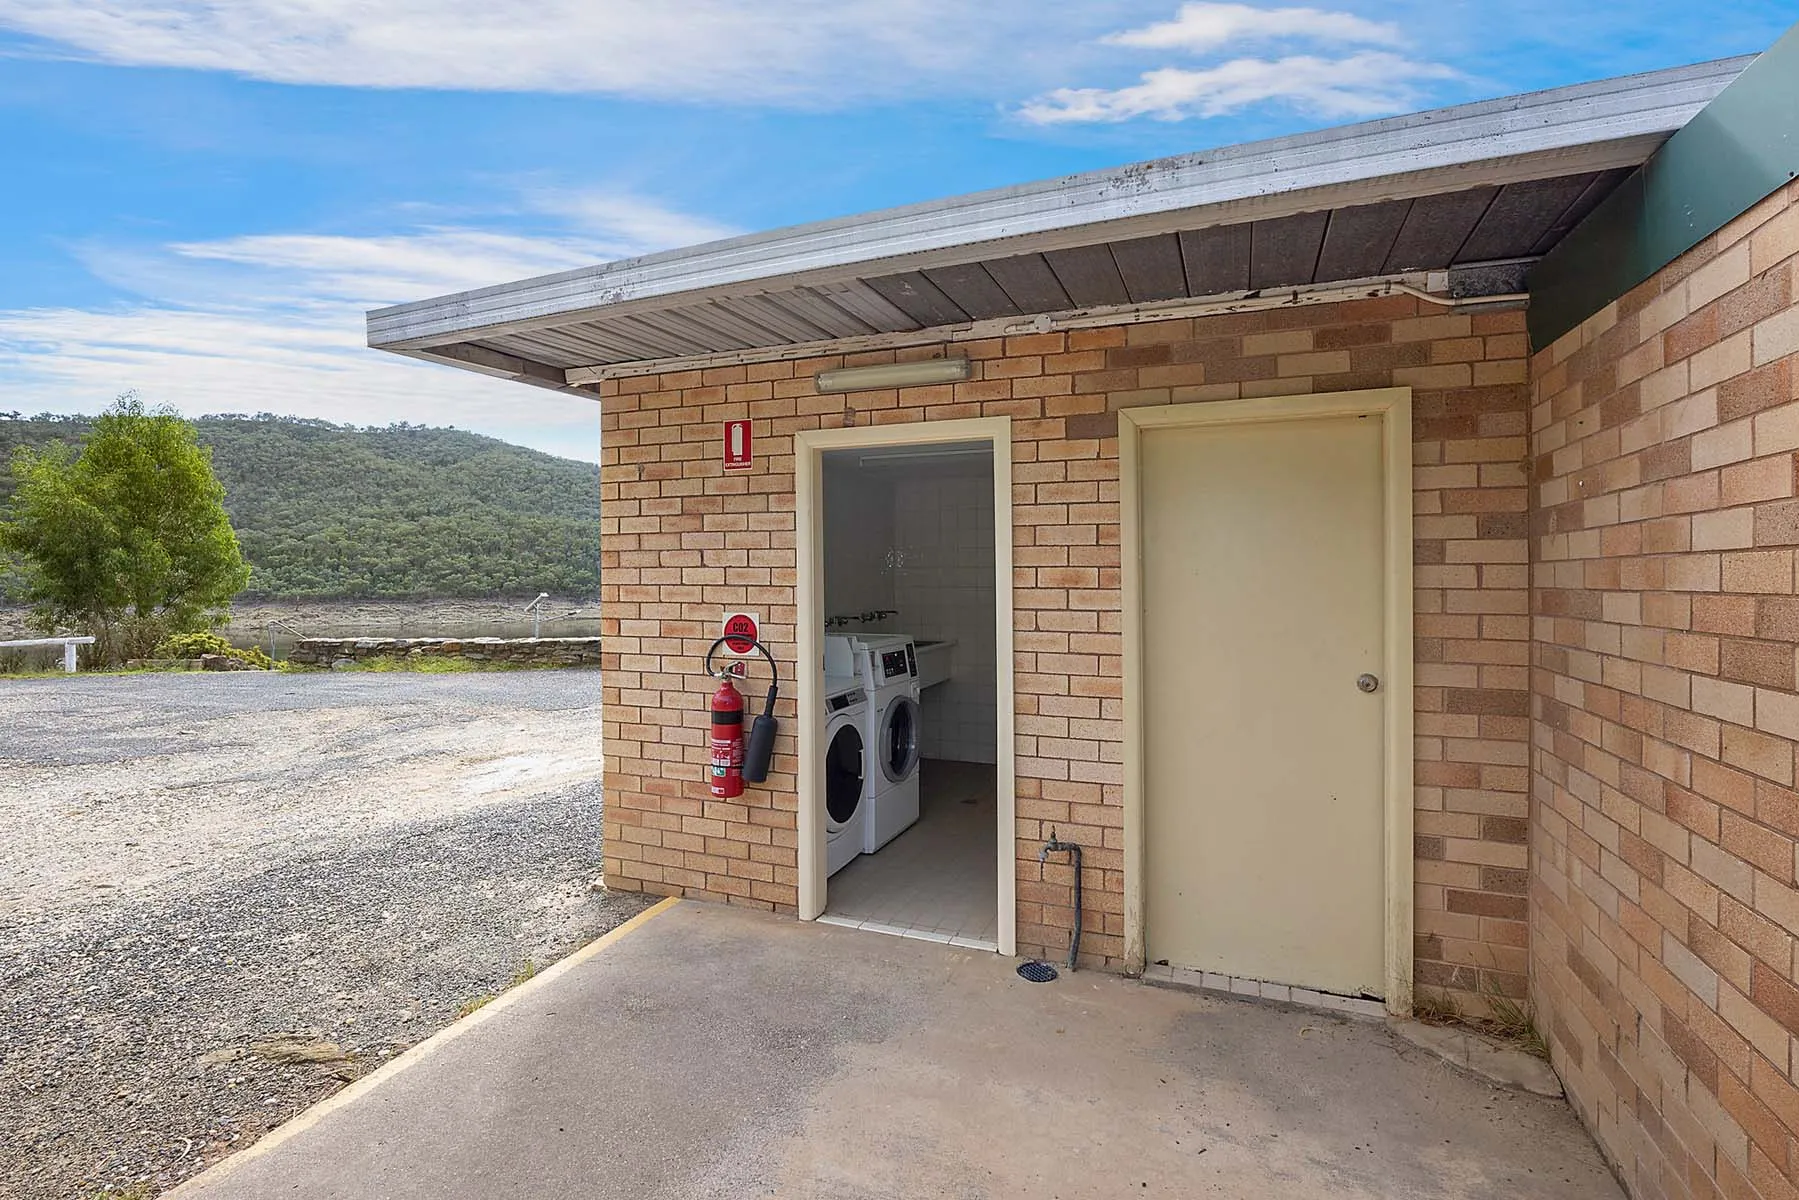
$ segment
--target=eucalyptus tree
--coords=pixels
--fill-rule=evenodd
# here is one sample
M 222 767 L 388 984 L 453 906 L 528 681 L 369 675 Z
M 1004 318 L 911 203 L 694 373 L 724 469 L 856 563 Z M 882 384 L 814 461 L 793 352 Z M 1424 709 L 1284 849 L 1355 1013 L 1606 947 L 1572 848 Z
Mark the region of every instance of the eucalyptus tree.
M 231 599 L 247 585 L 250 574 L 223 503 L 225 492 L 213 470 L 211 451 L 198 443 L 194 426 L 167 407 L 149 408 L 129 392 L 96 419 L 79 449 L 59 442 L 40 449 L 21 447 L 13 455 L 14 489 L 6 510 L 0 513 L 0 548 L 16 557 L 25 600 L 33 606 L 33 621 L 48 632 L 73 628 L 96 636 L 99 660 L 109 664 L 147 654 L 167 634 L 211 628 L 220 621 Z

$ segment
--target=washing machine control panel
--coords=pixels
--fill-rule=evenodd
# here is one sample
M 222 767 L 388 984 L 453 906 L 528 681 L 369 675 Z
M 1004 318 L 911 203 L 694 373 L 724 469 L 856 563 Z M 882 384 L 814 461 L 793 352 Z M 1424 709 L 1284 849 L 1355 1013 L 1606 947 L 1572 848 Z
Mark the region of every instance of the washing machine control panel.
M 882 652 L 880 656 L 880 675 L 882 682 L 909 677 L 912 673 L 908 657 L 909 647 L 902 647 Z
M 826 698 L 827 713 L 834 713 L 865 702 L 866 697 L 861 689 L 854 689 Z

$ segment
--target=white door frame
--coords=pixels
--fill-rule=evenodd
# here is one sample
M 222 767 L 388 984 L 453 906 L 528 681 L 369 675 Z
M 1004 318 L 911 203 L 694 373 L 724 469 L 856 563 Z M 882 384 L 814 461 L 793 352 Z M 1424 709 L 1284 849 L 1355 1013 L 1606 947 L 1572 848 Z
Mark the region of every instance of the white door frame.
M 1382 689 L 1384 736 L 1385 981 L 1387 1010 L 1393 1015 L 1411 1015 L 1413 966 L 1413 759 L 1414 691 L 1411 389 L 1389 389 L 1121 409 L 1119 426 L 1124 653 L 1124 776 L 1125 954 L 1127 971 L 1141 974 L 1146 962 L 1144 891 L 1145 850 L 1144 739 L 1144 669 L 1141 521 L 1141 437 L 1146 430 L 1188 426 L 1257 423 L 1373 414 L 1382 418 L 1385 512 L 1384 685 Z
M 796 489 L 798 777 L 799 917 L 813 921 L 825 911 L 827 886 L 825 824 L 820 818 L 820 756 L 823 745 L 823 504 L 822 466 L 824 451 L 985 441 L 991 443 L 993 456 L 997 710 L 996 760 L 998 952 L 1008 956 L 1016 954 L 1016 873 L 1013 609 L 1013 557 L 1011 417 L 992 417 L 796 432 L 793 439 Z

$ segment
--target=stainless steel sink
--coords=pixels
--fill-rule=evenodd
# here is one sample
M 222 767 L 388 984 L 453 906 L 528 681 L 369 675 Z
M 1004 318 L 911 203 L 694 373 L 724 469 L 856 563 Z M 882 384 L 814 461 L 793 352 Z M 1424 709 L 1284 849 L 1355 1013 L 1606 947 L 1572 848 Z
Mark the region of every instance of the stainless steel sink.
M 950 676 L 952 640 L 915 640 L 914 645 L 917 656 L 919 687 L 929 687 L 947 680 Z

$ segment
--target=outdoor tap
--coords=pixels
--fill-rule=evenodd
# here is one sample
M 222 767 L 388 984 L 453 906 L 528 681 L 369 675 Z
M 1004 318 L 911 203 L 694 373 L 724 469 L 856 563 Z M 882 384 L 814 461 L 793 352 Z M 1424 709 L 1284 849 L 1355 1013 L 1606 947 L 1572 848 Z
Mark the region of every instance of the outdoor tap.
M 1050 853 L 1068 853 L 1071 857 L 1074 879 L 1074 925 L 1071 935 L 1067 965 L 1068 970 L 1075 971 L 1082 925 L 1082 849 L 1079 844 L 1060 840 L 1054 826 L 1049 837 L 1040 850 L 1039 859 L 1040 866 L 1045 863 Z

